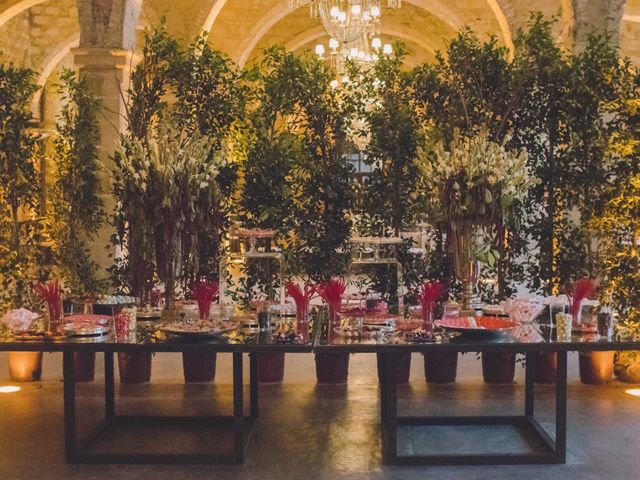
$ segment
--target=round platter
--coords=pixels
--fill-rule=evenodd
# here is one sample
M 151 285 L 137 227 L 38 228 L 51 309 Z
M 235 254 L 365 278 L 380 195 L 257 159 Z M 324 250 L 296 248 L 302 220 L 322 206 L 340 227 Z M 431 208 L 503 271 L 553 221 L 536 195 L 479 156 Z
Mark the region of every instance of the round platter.
M 136 318 L 139 320 L 144 321 L 159 320 L 161 317 L 161 313 L 160 309 L 153 309 L 151 310 L 145 310 L 137 311 L 136 314 Z
M 476 317 L 472 318 L 466 317 L 460 317 L 456 318 L 449 318 L 435 321 L 435 325 L 446 330 L 462 333 L 484 334 L 497 333 L 508 333 L 518 327 L 519 324 L 507 318 L 493 317 Z
M 238 325 L 236 324 L 225 324 L 206 322 L 197 322 L 192 324 L 179 322 L 167 324 L 160 328 L 160 330 L 167 334 L 176 336 L 201 339 L 220 337 L 222 334 L 227 333 L 236 329 Z
M 68 323 L 63 326 L 63 330 L 66 336 L 73 337 L 98 337 L 108 335 L 111 330 L 109 326 L 99 324 L 83 323 Z

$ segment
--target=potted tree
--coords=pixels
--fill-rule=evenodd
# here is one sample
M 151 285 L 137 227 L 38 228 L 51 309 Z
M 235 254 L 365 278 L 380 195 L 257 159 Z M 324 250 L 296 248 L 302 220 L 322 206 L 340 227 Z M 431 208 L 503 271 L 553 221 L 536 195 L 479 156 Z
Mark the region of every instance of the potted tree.
M 158 28 L 146 32 L 141 61 L 134 68 L 127 97 L 127 132 L 123 139 L 123 145 L 135 143 L 147 148 L 148 138 L 156 136 L 158 123 L 172 124 L 174 146 L 180 147 L 185 142 L 200 145 L 198 168 L 207 165 L 214 173 L 207 184 L 192 191 L 193 197 L 176 200 L 192 202 L 188 216 L 178 220 L 185 228 L 178 233 L 170 223 L 158 223 L 158 215 L 148 215 L 154 209 L 131 183 L 116 181 L 114 190 L 120 201 L 120 209 L 115 218 L 117 229 L 116 240 L 128 253 L 127 258 L 117 260 L 114 270 L 117 279 L 130 290 L 132 294 L 147 303 L 157 274 L 170 283 L 165 286 L 166 303 L 170 308 L 177 282 L 187 291 L 197 280 L 215 281 L 218 277 L 218 268 L 222 242 L 229 223 L 229 211 L 234 195 L 237 168 L 233 162 L 223 161 L 225 142 L 244 106 L 245 93 L 241 73 L 228 57 L 210 48 L 203 34 L 186 49 L 168 34 L 162 23 Z M 161 264 L 157 263 L 157 253 L 168 248 Z M 213 354 L 202 354 L 205 362 L 211 363 Z M 125 148 L 116 153 L 116 159 L 128 153 Z M 172 237 L 169 243 L 162 243 L 165 236 Z M 199 362 L 192 355 L 188 364 Z
M 364 162 L 372 167 L 366 182 L 363 182 L 359 200 L 359 212 L 366 221 L 357 226 L 363 235 L 400 237 L 402 232 L 415 225 L 421 213 L 417 205 L 420 197 L 415 160 L 419 134 L 418 118 L 411 93 L 412 73 L 404 70 L 405 48 L 401 43 L 395 43 L 392 55 L 379 55 L 378 61 L 369 69 L 363 73 L 363 79 L 355 88 L 361 88 L 360 110 L 357 115 L 363 120 L 363 130 L 354 132 L 358 135 L 353 144 L 361 150 Z M 417 271 L 423 263 L 410 258 L 408 251 L 411 245 L 402 245 L 396 253 L 397 260 L 402 263 L 404 285 L 397 285 L 397 277 L 389 274 L 385 265 L 375 268 L 371 281 L 371 288 L 390 304 L 392 309 L 397 309 L 397 292 L 411 291 L 413 286 L 407 283 L 416 279 L 410 267 Z M 398 378 L 405 382 L 409 380 L 411 353 L 400 354 Z M 380 372 L 380 355 L 378 355 L 378 363 Z
M 254 94 L 247 106 L 246 125 L 243 141 L 246 154 L 243 171 L 243 188 L 240 196 L 238 217 L 244 227 L 273 230 L 276 234 L 272 242 L 286 250 L 292 218 L 294 192 L 289 183 L 293 165 L 300 160 L 301 145 L 300 137 L 296 131 L 300 118 L 296 107 L 300 95 L 302 64 L 298 57 L 280 47 L 273 47 L 266 50 L 252 84 Z M 284 374 L 284 353 L 259 353 L 258 376 L 261 383 L 276 383 L 282 381 Z M 264 263 L 248 265 L 244 274 L 254 276 L 245 283 L 269 298 L 275 295 L 274 283 L 285 280 L 273 278 L 264 268 Z
M 292 171 L 292 183 L 295 191 L 292 227 L 293 241 L 288 253 L 292 267 L 299 272 L 303 272 L 314 282 L 319 283 L 344 274 L 346 270 L 347 244 L 351 228 L 350 214 L 354 197 L 351 179 L 352 167 L 344 156 L 347 146 L 347 132 L 353 116 L 353 101 L 347 88 L 334 88 L 330 85 L 335 78 L 335 72 L 320 59 L 303 57 L 301 61 L 301 94 L 298 103 L 302 149 L 300 159 L 295 164 Z M 329 383 L 345 383 L 348 371 L 349 354 L 316 353 L 317 372 L 330 369 L 331 375 L 324 379 Z
M 29 69 L 17 67 L 11 63 L 0 63 L 0 115 L 2 122 L 0 129 L 0 222 L 0 298 L 0 311 L 25 308 L 35 311 L 39 309 L 32 287 L 43 273 L 39 245 L 43 237 L 41 185 L 38 168 L 39 161 L 36 157 L 38 138 L 29 128 L 31 119 L 30 100 L 37 89 L 34 81 L 36 73 Z M 39 380 L 43 354 L 36 352 L 11 352 L 8 356 L 10 370 L 19 375 L 21 380 Z
M 58 92 L 62 96 L 63 106 L 56 125 L 53 160 L 56 167 L 55 182 L 51 197 L 52 210 L 51 235 L 55 243 L 55 259 L 70 298 L 85 302 L 103 290 L 104 282 L 98 277 L 98 266 L 92 259 L 88 247 L 94 240 L 106 218 L 102 201 L 99 196 L 98 163 L 98 146 L 100 139 L 97 117 L 100 104 L 89 89 L 85 78 L 66 68 L 61 74 Z M 75 352 L 74 357 L 76 381 L 92 381 L 94 377 L 95 352 Z
M 616 332 L 617 338 L 624 341 L 636 341 L 640 336 L 640 218 L 637 213 L 640 209 L 640 174 L 636 174 L 625 182 L 617 195 L 609 201 L 602 215 L 594 220 L 593 225 L 601 234 L 604 242 L 604 261 L 603 300 L 617 311 L 619 316 Z M 640 383 L 640 353 L 635 351 L 615 353 L 615 375 L 622 381 L 633 383 Z

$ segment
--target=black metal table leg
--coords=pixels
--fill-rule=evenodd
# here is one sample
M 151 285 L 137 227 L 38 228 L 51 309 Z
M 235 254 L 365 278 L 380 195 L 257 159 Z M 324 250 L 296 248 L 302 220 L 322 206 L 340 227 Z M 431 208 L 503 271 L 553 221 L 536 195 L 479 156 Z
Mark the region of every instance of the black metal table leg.
M 242 353 L 238 352 L 233 352 L 233 414 L 234 436 L 234 458 L 237 463 L 242 463 L 244 459 L 244 428 L 245 424 L 244 411 L 244 395 L 243 372 L 243 360 Z
M 71 462 L 77 449 L 76 424 L 76 397 L 74 363 L 74 356 L 73 352 L 65 351 L 63 354 L 63 372 L 64 394 L 64 420 L 65 442 L 65 458 L 67 462 Z
M 477 416 L 397 416 L 397 371 L 396 367 L 397 357 L 393 354 L 383 354 L 381 386 L 381 411 L 383 458 L 385 463 L 401 465 L 468 465 L 529 464 L 549 464 L 564 463 L 566 456 L 566 399 L 567 391 L 566 352 L 558 352 L 558 367 L 556 387 L 556 436 L 552 437 L 535 417 L 534 393 L 535 369 L 535 352 L 526 352 L 525 415 Z M 512 426 L 528 437 L 537 439 L 539 444 L 534 451 L 518 453 L 497 452 L 479 453 L 454 453 L 450 452 L 418 454 L 398 452 L 397 439 L 397 431 L 402 428 L 414 428 L 419 426 L 436 426 L 456 428 L 462 426 Z
M 555 451 L 559 463 L 566 463 L 567 425 L 567 351 L 559 351 L 557 355 L 556 390 L 556 430 Z
M 534 398 L 535 364 L 536 356 L 535 352 L 527 352 L 525 362 L 526 362 L 525 371 L 525 415 L 528 417 L 534 417 Z
M 109 419 L 115 416 L 115 396 L 114 373 L 114 356 L 113 352 L 105 352 L 104 355 L 105 400 L 105 417 Z
M 381 354 L 382 368 L 382 376 L 380 384 L 381 392 L 381 422 L 382 444 L 382 453 L 384 464 L 395 464 L 397 457 L 397 354 Z
M 258 418 L 259 412 L 259 396 L 258 373 L 258 369 L 259 355 L 256 353 L 249 353 L 250 361 L 250 418 L 254 421 Z

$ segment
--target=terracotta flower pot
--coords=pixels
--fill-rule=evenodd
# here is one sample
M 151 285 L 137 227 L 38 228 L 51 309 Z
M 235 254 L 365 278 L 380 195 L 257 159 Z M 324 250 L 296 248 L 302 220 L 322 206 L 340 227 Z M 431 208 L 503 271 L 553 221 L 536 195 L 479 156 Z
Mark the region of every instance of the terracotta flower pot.
M 120 378 L 121 383 L 145 383 L 150 381 L 152 360 L 152 354 L 147 352 L 120 352 L 118 355 L 118 363 Z
M 75 382 L 90 382 L 94 380 L 95 372 L 95 352 L 74 352 L 73 355 Z
M 557 364 L 557 353 L 554 352 L 550 353 L 546 353 L 536 352 L 535 357 L 535 371 L 534 380 L 536 383 L 549 384 L 553 384 L 556 382 Z
M 581 352 L 579 355 L 579 361 L 580 379 L 582 383 L 594 385 L 610 382 L 613 376 L 615 351 L 595 351 L 593 352 Z
M 456 381 L 458 357 L 458 352 L 452 351 L 447 351 L 435 352 L 424 352 L 424 364 L 425 378 L 428 383 L 443 384 L 448 383 L 452 383 Z
M 317 383 L 321 384 L 346 384 L 348 379 L 349 357 L 349 353 L 315 353 Z
M 405 384 L 409 383 L 410 376 L 411 358 L 411 353 L 402 353 L 397 355 L 397 384 Z M 382 375 L 382 371 L 381 354 L 377 353 L 377 366 L 378 378 L 380 379 Z
M 258 353 L 258 381 L 261 383 L 278 383 L 282 382 L 284 377 L 285 355 L 284 353 Z
M 516 354 L 509 352 L 482 352 L 482 362 L 483 378 L 485 383 L 496 384 L 506 384 L 514 382 L 515 374 L 515 366 Z
M 42 352 L 8 352 L 8 363 L 10 379 L 15 382 L 23 382 L 38 381 L 41 379 L 43 354 Z
M 215 380 L 217 353 L 203 352 L 182 352 L 183 362 L 183 369 L 184 377 L 186 382 L 211 382 Z

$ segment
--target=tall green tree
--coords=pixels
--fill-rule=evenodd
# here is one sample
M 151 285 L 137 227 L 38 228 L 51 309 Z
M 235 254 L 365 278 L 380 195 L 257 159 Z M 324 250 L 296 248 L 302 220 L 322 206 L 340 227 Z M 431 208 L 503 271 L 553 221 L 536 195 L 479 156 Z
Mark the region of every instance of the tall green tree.
M 31 119 L 30 101 L 37 88 L 35 84 L 35 72 L 29 69 L 16 66 L 11 63 L 0 63 L 0 179 L 0 259 L 0 278 L 2 285 L 0 296 L 0 308 L 28 306 L 32 303 L 31 287 L 38 270 L 39 258 L 39 243 L 42 232 L 38 159 L 36 158 L 38 137 L 29 131 Z
M 553 23 L 544 19 L 541 14 L 533 14 L 526 28 L 518 31 L 515 40 L 514 73 L 514 86 L 520 91 L 522 100 L 513 111 L 513 145 L 527 150 L 529 166 L 539 182 L 530 189 L 526 202 L 529 220 L 525 226 L 531 253 L 526 257 L 527 281 L 529 288 L 548 294 L 557 293 L 559 286 L 567 280 L 563 265 L 575 263 L 575 255 L 579 244 L 577 235 L 571 230 L 567 211 L 568 195 L 565 188 L 567 184 L 566 153 L 569 134 L 567 123 L 571 71 L 570 58 L 553 36 L 552 29 Z
M 56 165 L 56 178 L 53 192 L 52 207 L 52 236 L 56 243 L 56 258 L 67 288 L 72 295 L 82 296 L 87 293 L 97 292 L 102 286 L 98 272 L 98 266 L 91 258 L 89 246 L 94 240 L 106 217 L 103 203 L 100 198 L 98 151 L 100 137 L 97 116 L 101 104 L 88 87 L 86 78 L 78 75 L 72 70 L 65 69 L 60 76 L 59 94 L 61 94 L 63 106 L 56 126 L 56 135 L 54 139 L 54 161 Z
M 316 281 L 325 280 L 346 271 L 346 250 L 351 228 L 350 215 L 354 198 L 351 176 L 353 169 L 345 157 L 349 147 L 347 134 L 354 116 L 355 108 L 347 88 L 332 88 L 331 83 L 336 74 L 323 60 L 303 56 L 303 72 L 301 78 L 301 97 L 299 101 L 300 127 L 302 143 L 302 154 L 300 160 L 293 168 L 294 202 L 294 216 L 292 230 L 296 240 L 296 254 L 303 271 Z

